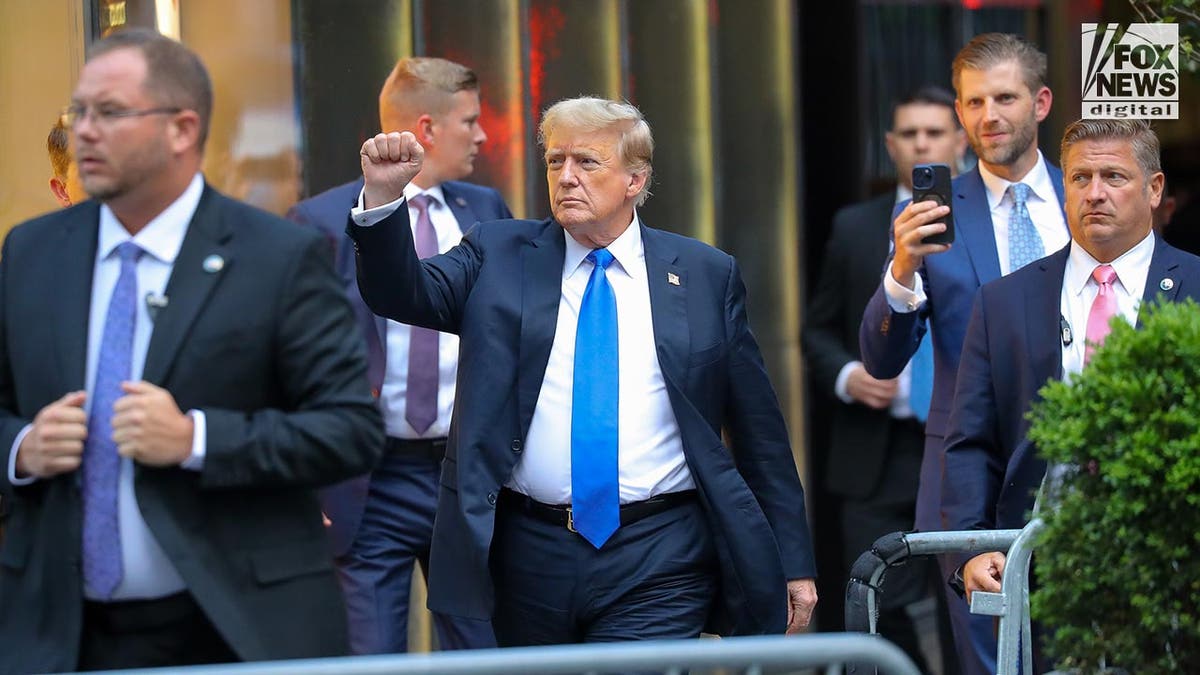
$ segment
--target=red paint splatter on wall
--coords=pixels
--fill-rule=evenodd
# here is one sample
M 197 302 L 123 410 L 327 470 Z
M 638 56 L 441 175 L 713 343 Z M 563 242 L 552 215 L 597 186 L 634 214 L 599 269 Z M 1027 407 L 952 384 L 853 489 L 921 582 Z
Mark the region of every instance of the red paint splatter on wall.
M 547 63 L 559 58 L 561 54 L 554 39 L 556 35 L 565 26 L 566 16 L 560 7 L 555 4 L 547 2 L 535 2 L 530 4 L 529 13 L 530 55 L 529 62 L 529 83 L 531 99 L 532 128 L 536 128 L 545 100 L 545 71 Z

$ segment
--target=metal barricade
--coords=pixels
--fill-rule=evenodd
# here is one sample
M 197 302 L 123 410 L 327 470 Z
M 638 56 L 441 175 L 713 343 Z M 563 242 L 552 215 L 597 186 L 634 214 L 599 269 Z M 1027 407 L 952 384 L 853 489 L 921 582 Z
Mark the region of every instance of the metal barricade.
M 879 538 L 868 552 L 863 553 L 852 567 L 846 593 L 845 620 L 847 630 L 875 633 L 878 613 L 878 594 L 888 569 L 905 563 L 911 557 L 953 553 L 972 554 L 996 551 L 1007 551 L 1007 558 L 1002 578 L 1002 590 L 998 593 L 975 592 L 972 596 L 971 613 L 1000 617 L 997 654 L 997 675 L 1015 675 L 1019 672 L 1032 673 L 1032 645 L 1029 615 L 1029 566 L 1035 537 L 1043 525 L 1040 518 L 1035 518 L 1022 529 L 911 533 L 896 532 Z
M 737 668 L 748 675 L 760 675 L 783 668 L 808 668 L 849 661 L 872 664 L 888 675 L 919 675 L 919 670 L 897 646 L 874 636 L 850 634 L 813 634 L 796 636 L 741 637 L 720 639 L 653 641 L 460 651 L 425 654 L 369 656 L 298 660 L 112 672 L 135 673 L 139 675 L 160 674 L 207 675 L 217 673 L 239 675 L 509 675 L 592 674 L 634 671 L 650 671 L 681 675 L 690 669 Z

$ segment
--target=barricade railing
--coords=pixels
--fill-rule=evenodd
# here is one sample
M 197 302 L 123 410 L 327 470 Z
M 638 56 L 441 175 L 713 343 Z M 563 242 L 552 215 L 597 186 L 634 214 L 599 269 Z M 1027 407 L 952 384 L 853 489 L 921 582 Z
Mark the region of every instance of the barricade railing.
M 159 674 L 207 675 L 217 673 L 238 675 L 559 675 L 646 671 L 677 675 L 696 669 L 737 668 L 748 675 L 779 672 L 780 668 L 812 668 L 830 664 L 853 662 L 871 664 L 887 675 L 920 675 L 920 671 L 898 647 L 875 636 L 846 633 L 689 640 L 671 640 L 459 651 L 424 654 L 368 656 L 265 662 L 128 671 L 114 671 L 142 675 Z
M 974 554 L 1007 550 L 1001 593 L 978 592 L 972 594 L 971 613 L 999 617 L 997 657 L 997 675 L 1015 675 L 1019 672 L 1032 673 L 1032 645 L 1029 614 L 1029 568 L 1035 537 L 1042 527 L 1042 519 L 1036 518 L 1022 529 L 910 533 L 897 532 L 882 536 L 853 565 L 846 593 L 845 622 L 847 630 L 876 634 L 880 591 L 888 569 L 904 564 L 912 557 L 945 554 Z M 853 665 L 849 672 L 857 671 Z

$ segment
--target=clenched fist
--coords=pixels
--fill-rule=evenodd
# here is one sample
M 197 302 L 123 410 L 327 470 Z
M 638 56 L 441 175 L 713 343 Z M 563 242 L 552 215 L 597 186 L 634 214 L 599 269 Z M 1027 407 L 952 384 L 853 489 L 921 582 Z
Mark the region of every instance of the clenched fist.
M 402 196 L 404 187 L 420 172 L 423 162 L 424 149 L 410 131 L 379 134 L 365 142 L 360 151 L 360 157 L 364 180 L 364 208 L 370 209 L 395 201 Z
M 17 450 L 16 473 L 19 478 L 35 477 L 46 478 L 75 470 L 79 467 L 87 434 L 87 414 L 83 409 L 87 394 L 83 390 L 69 393 L 41 409 L 34 418 L 30 431 L 26 434 Z

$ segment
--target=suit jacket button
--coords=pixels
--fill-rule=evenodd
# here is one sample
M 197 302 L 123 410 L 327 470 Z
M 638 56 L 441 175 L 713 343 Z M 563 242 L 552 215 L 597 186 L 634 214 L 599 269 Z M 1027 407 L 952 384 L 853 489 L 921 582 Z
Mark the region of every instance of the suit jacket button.
M 511 444 L 511 448 L 514 453 L 518 453 L 522 452 L 522 443 L 520 439 L 513 439 Z
M 487 496 L 487 500 L 490 506 L 495 506 L 497 502 L 497 498 L 495 493 L 489 493 Z

